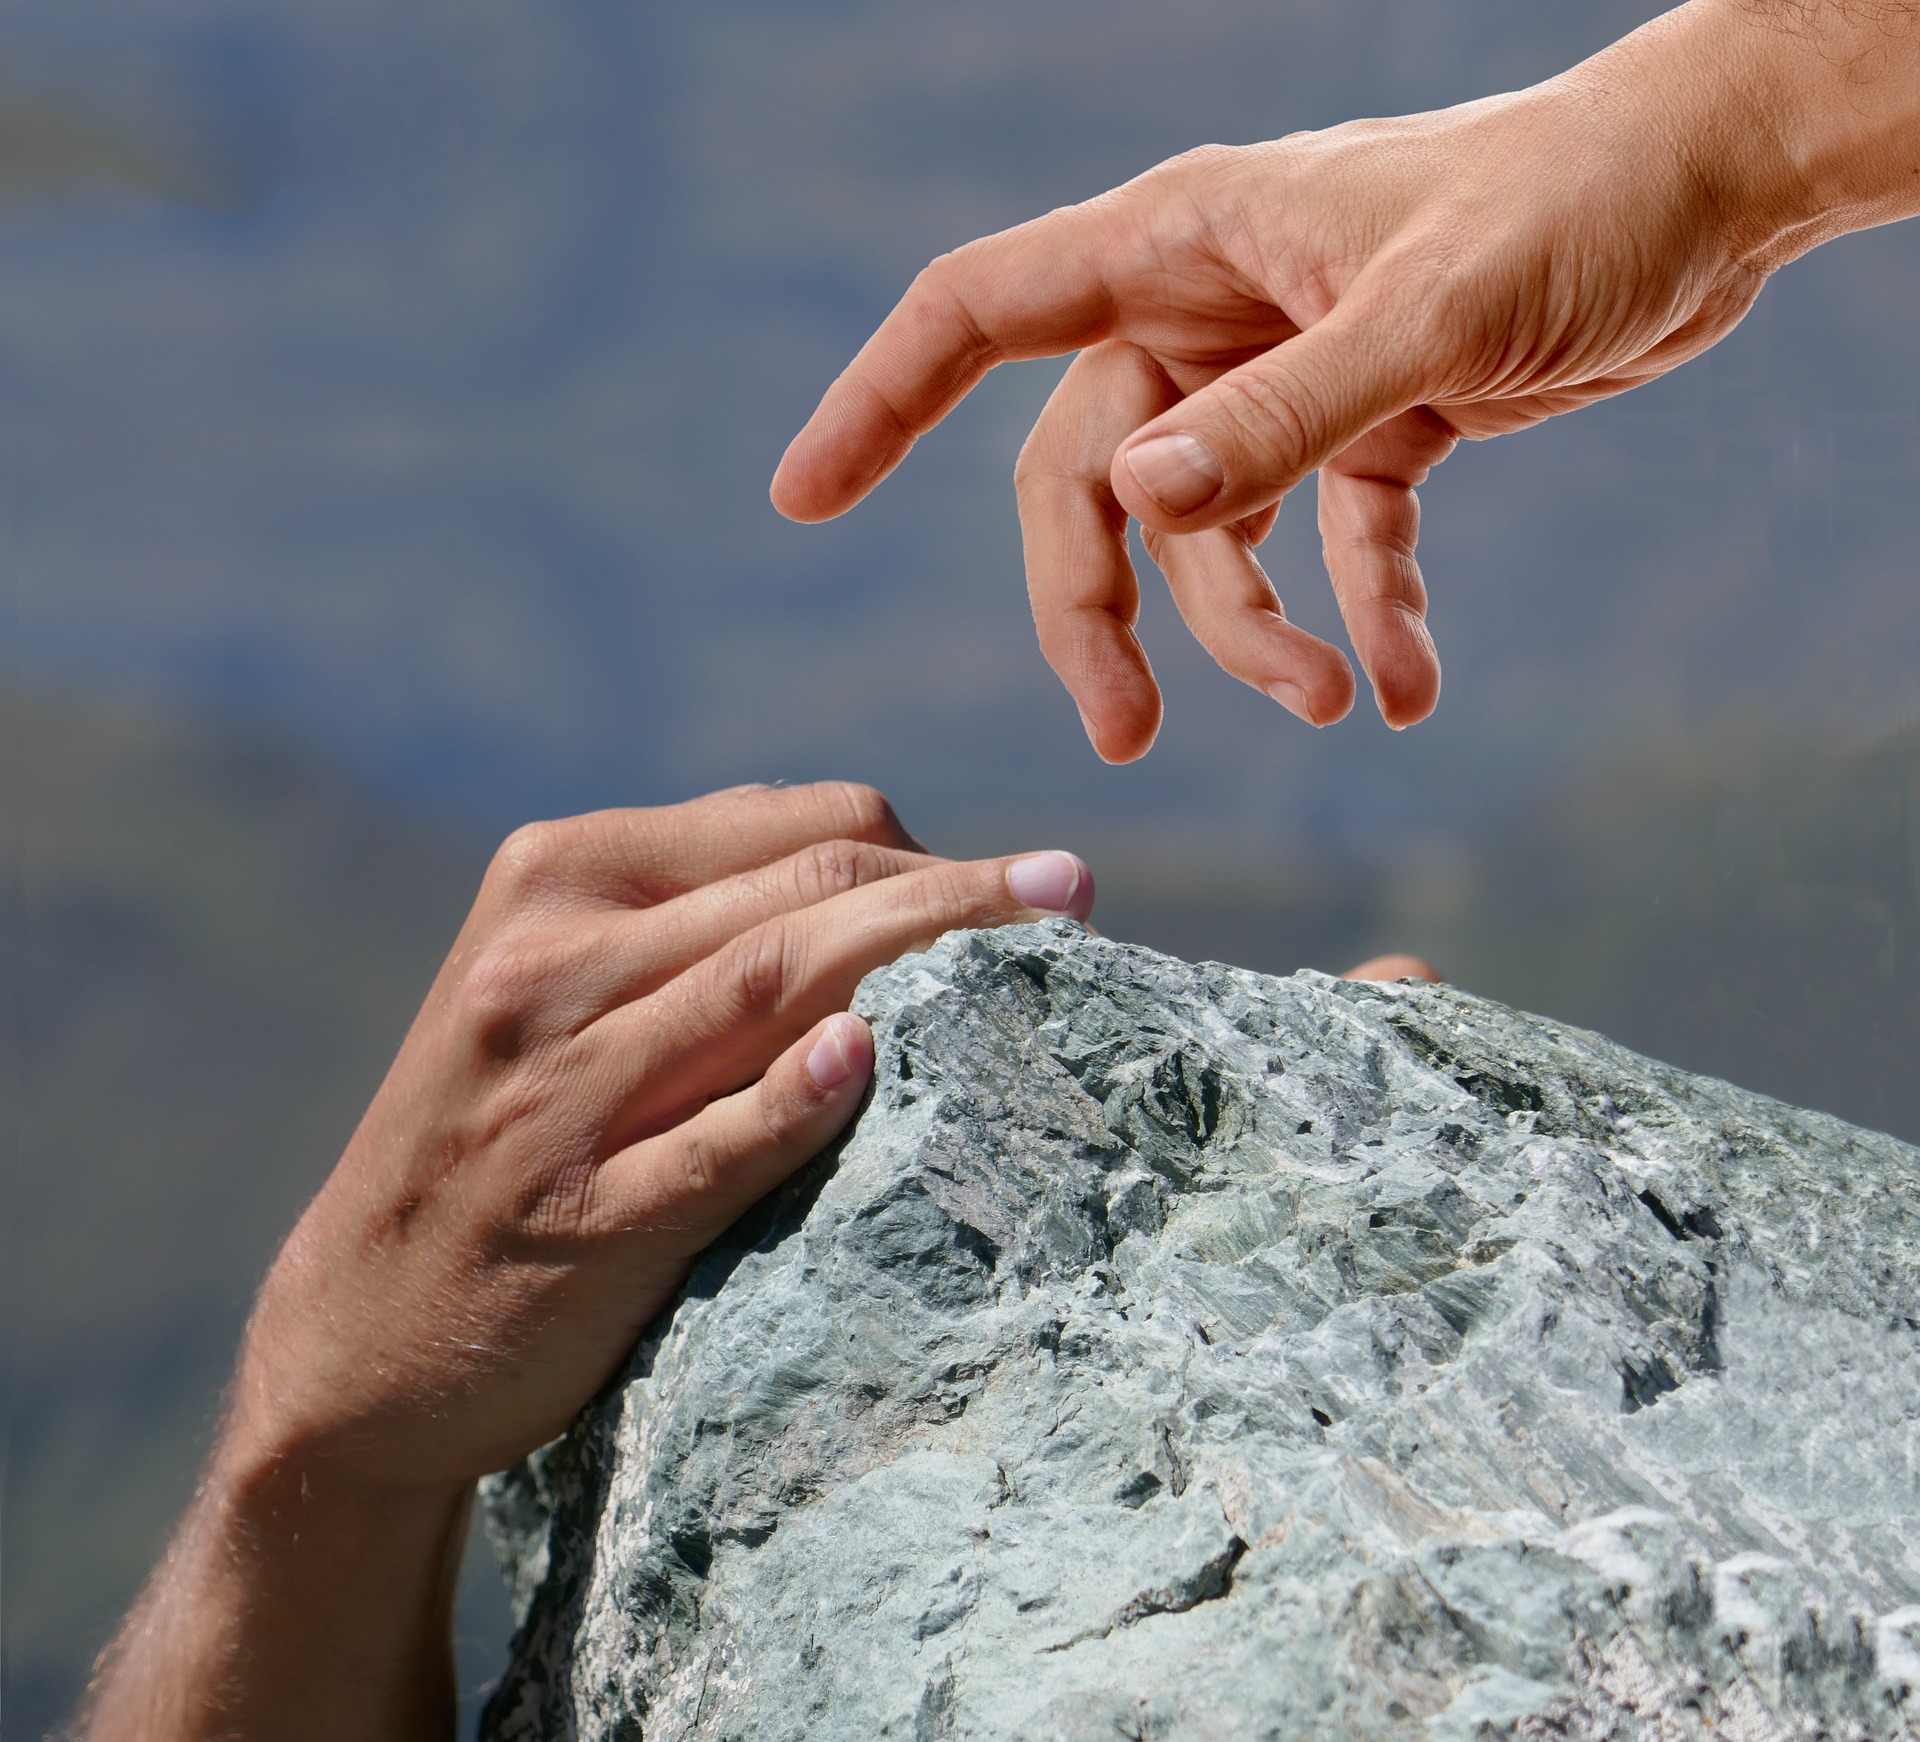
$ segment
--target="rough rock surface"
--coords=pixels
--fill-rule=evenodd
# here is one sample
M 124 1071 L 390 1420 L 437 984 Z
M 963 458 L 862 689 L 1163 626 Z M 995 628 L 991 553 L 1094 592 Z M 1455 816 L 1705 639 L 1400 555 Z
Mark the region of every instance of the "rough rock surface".
M 483 1724 L 490 1739 L 1293 1738 L 1913 1738 L 1920 1727 L 1920 1152 L 1454 991 L 1192 966 L 1056 925 L 950 936 L 862 987 L 881 1058 L 873 1101 L 846 1142 L 712 1251 L 620 1378 L 565 1437 L 489 1489 L 490 1516 L 523 1619 L 513 1665 Z

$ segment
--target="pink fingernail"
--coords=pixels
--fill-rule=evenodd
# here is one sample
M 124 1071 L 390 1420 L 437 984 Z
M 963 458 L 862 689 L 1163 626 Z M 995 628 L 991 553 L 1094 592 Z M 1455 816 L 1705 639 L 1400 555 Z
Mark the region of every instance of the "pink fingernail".
M 1305 692 L 1299 685 L 1284 680 L 1267 686 L 1267 692 L 1273 700 L 1310 725 L 1319 726 L 1313 716 Z
M 1191 435 L 1179 433 L 1152 437 L 1125 450 L 1125 462 L 1140 486 L 1162 510 L 1171 515 L 1186 515 L 1216 497 L 1224 483 L 1224 468 L 1208 447 Z
M 1060 851 L 1050 851 L 1018 859 L 1007 867 L 1006 879 L 1009 892 L 1022 904 L 1045 913 L 1083 917 L 1092 907 L 1093 888 L 1090 870 L 1074 855 Z
M 832 1018 L 807 1056 L 806 1067 L 817 1087 L 824 1091 L 834 1090 L 865 1074 L 871 1066 L 865 1026 L 852 1016 L 843 1015 Z

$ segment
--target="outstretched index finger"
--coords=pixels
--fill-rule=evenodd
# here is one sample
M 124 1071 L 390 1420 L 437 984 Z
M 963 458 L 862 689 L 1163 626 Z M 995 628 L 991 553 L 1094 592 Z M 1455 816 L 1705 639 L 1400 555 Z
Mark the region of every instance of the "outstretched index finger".
M 969 244 L 931 262 L 827 393 L 782 459 L 771 489 L 774 506 L 790 519 L 807 522 L 829 519 L 851 508 L 902 460 L 919 436 L 939 423 L 992 366 L 1005 361 L 1063 354 L 1104 338 L 1114 319 L 1114 301 L 1101 265 L 1106 248 L 1110 196 L 1054 212 Z

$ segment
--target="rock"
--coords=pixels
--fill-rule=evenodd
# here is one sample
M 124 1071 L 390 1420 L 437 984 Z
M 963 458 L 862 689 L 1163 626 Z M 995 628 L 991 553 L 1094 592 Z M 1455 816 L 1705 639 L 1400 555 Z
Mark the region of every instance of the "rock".
M 712 1249 L 621 1376 L 564 1438 L 489 1487 L 488 1510 L 524 1625 L 482 1730 L 489 1739 L 1291 1738 L 1908 1738 L 1920 1728 L 1920 1151 L 1647 1061 L 1602 1040 L 1450 990 L 1190 966 L 1059 923 L 946 938 L 864 983 L 880 1059 L 873 1099 L 847 1140 Z

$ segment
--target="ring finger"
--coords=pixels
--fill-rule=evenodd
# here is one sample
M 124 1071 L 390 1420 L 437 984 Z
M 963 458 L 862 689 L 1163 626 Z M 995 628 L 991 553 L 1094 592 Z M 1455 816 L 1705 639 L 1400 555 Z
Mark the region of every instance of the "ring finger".
M 1321 727 L 1343 718 L 1351 708 L 1356 687 L 1350 665 L 1337 648 L 1287 621 L 1283 607 L 1243 528 L 1232 526 L 1182 536 L 1143 530 L 1145 548 L 1160 567 L 1185 624 L 1225 671 L 1264 693 L 1310 724 Z

